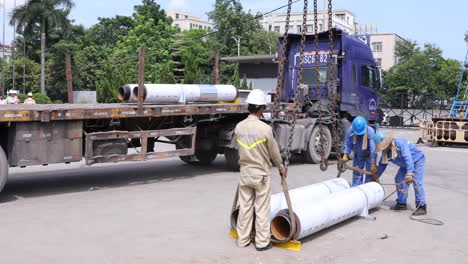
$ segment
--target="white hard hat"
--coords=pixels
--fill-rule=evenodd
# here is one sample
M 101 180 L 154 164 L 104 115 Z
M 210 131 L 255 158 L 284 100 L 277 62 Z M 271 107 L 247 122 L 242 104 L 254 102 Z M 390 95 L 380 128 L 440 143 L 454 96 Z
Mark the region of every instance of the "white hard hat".
M 32 92 L 29 92 L 27 95 L 27 96 L 32 97 L 33 96 Z
M 253 89 L 249 94 L 246 100 L 246 103 L 256 105 L 266 105 L 267 103 L 266 96 L 264 92 L 262 90 L 258 89 Z

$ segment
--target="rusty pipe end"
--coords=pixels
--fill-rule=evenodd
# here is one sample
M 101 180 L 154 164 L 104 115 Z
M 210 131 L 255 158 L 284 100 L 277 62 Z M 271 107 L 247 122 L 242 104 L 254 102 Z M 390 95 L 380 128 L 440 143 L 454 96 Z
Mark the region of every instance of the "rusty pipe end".
M 138 102 L 138 93 L 139 89 L 138 85 L 133 88 L 133 92 L 132 92 L 134 100 Z M 147 100 L 146 99 L 147 94 L 146 87 L 147 86 L 144 86 L 143 93 L 143 101 Z
M 290 235 L 293 230 L 292 229 L 291 220 L 289 214 L 277 214 L 279 215 L 275 216 L 271 222 L 271 227 L 270 225 L 271 233 L 275 239 L 276 238 L 279 241 L 287 241 L 287 238 L 291 236 Z
M 118 99 L 121 101 L 128 101 L 130 99 L 131 93 L 131 87 L 130 89 L 129 85 L 125 85 L 118 88 Z

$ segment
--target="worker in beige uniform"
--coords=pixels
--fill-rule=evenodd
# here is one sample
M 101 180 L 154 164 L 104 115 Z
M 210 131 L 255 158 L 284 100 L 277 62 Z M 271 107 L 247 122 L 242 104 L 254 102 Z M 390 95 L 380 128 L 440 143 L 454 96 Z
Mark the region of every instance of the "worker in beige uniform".
M 277 143 L 273 135 L 272 129 L 269 125 L 259 120 L 266 108 L 266 97 L 262 90 L 255 89 L 247 97 L 248 108 L 250 115 L 236 126 L 235 131 L 235 138 L 237 142 L 240 157 L 239 162 L 240 167 L 239 190 L 239 214 L 237 224 L 237 232 L 239 236 L 237 243 L 238 247 L 247 247 L 250 243 L 250 235 L 253 223 L 253 213 L 255 207 L 255 229 L 256 233 L 255 242 L 257 251 L 263 251 L 272 248 L 270 240 L 270 221 L 271 173 L 272 161 L 277 166 L 282 177 L 286 177 L 287 173 L 283 165 Z

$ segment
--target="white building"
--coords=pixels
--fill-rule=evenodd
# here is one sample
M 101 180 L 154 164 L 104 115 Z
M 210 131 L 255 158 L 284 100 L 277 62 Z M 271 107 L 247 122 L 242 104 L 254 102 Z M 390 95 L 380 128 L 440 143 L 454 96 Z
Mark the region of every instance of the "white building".
M 349 34 L 354 34 L 355 16 L 351 11 L 345 9 L 333 10 L 333 27 L 341 29 Z M 287 13 L 271 13 L 264 16 L 260 22 L 263 28 L 268 31 L 273 31 L 281 34 L 284 33 L 286 17 Z M 290 16 L 290 20 L 288 33 L 302 33 L 303 17 L 303 12 L 292 12 Z M 328 12 L 318 11 L 317 15 L 318 23 L 318 32 L 328 30 Z M 312 11 L 307 14 L 307 20 L 306 25 L 308 33 L 314 33 L 314 15 Z
M 380 66 L 383 70 L 387 70 L 398 63 L 398 59 L 395 55 L 395 50 L 396 46 L 399 41 L 407 41 L 395 33 L 372 33 L 367 35 L 361 36 L 367 38 L 367 42 L 370 46 L 377 66 Z
M 0 52 L 1 56 L 5 62 L 9 63 L 12 57 L 12 46 L 8 45 L 4 45 L 0 44 Z
M 183 31 L 189 30 L 192 29 L 203 29 L 209 31 L 213 30 L 214 24 L 206 21 L 202 21 L 200 16 L 186 12 L 180 11 L 168 10 L 170 11 L 167 11 L 168 16 L 172 17 L 173 21 L 172 26 L 178 27 Z

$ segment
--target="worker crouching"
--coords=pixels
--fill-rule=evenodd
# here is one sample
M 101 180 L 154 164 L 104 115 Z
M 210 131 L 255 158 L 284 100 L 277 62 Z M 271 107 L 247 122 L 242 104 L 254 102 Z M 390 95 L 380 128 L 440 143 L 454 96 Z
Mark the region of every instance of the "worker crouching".
M 347 132 L 343 160 L 346 162 L 350 160 L 349 156 L 352 151 L 354 152 L 353 166 L 362 169 L 376 173 L 377 169 L 376 161 L 377 155 L 375 152 L 375 145 L 374 140 L 375 132 L 373 128 L 367 125 L 366 118 L 359 116 L 353 120 L 352 125 Z M 352 187 L 363 184 L 363 179 L 365 183 L 372 181 L 372 177 L 369 175 L 364 176 L 361 172 L 353 171 Z
M 277 143 L 273 135 L 272 128 L 268 125 L 260 120 L 260 118 L 266 108 L 266 97 L 263 91 L 256 89 L 251 92 L 247 98 L 248 108 L 250 115 L 236 126 L 235 131 L 235 138 L 237 142 L 240 157 L 239 162 L 240 167 L 239 190 L 239 214 L 237 224 L 237 232 L 239 236 L 237 243 L 238 247 L 247 247 L 250 243 L 250 235 L 253 223 L 253 214 L 255 209 L 255 227 L 256 235 L 255 239 L 256 249 L 259 251 L 270 249 L 272 245 L 270 241 L 270 219 L 271 173 L 272 161 L 279 169 L 281 177 L 286 177 L 286 170 L 283 166 Z
M 397 185 L 401 183 L 402 184 L 396 187 L 400 189 L 397 195 L 396 205 L 390 208 L 393 210 L 406 210 L 409 185 L 414 182 L 414 186 L 416 205 L 417 209 L 412 215 L 426 215 L 426 203 L 424 186 L 423 182 L 424 178 L 425 162 L 425 154 L 413 144 L 406 139 L 394 137 L 392 133 L 379 132 L 375 135 L 376 152 L 382 151 L 382 155 L 378 169 L 378 176 L 380 177 L 385 170 L 389 161 L 400 167 L 395 178 L 395 182 Z

